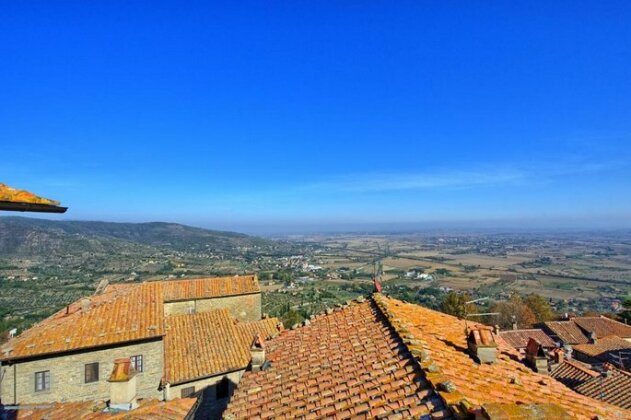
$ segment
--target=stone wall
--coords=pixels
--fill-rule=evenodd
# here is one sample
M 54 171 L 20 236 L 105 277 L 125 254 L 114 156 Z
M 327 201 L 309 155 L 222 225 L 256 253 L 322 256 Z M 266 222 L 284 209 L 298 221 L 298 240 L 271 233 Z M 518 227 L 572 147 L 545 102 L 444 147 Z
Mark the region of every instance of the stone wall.
M 211 310 L 227 308 L 233 317 L 241 321 L 255 321 L 261 319 L 261 293 L 253 294 L 213 298 L 171 302 L 164 303 L 165 315 L 178 314 L 183 314 L 195 312 L 206 312 Z
M 109 399 L 110 391 L 110 385 L 107 381 L 112 371 L 114 359 L 139 355 L 143 356 L 144 371 L 137 374 L 137 396 L 143 398 L 162 398 L 163 394 L 158 389 L 163 373 L 163 343 L 161 339 L 152 341 L 98 350 L 91 350 L 75 354 L 52 356 L 48 358 L 16 363 L 15 367 L 10 365 L 0 367 L 0 375 L 4 375 L 0 387 L 0 398 L 4 404 L 11 403 L 38 403 L 60 401 L 77 401 L 86 400 Z M 35 392 L 35 372 L 50 370 L 50 390 Z M 85 364 L 99 362 L 99 381 L 88 384 L 84 383 Z M 14 395 L 14 368 L 16 380 L 15 385 L 17 393 L 17 399 Z

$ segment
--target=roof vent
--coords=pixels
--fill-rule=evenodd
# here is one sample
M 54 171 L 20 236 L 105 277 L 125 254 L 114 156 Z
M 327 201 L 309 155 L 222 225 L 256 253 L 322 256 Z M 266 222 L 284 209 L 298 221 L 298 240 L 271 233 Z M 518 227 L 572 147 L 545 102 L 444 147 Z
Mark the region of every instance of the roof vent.
M 491 364 L 496 362 L 497 344 L 493 336 L 491 327 L 481 326 L 476 326 L 467 329 L 467 343 L 470 354 L 481 363 Z
M 526 347 L 526 358 L 531 366 L 536 372 L 544 374 L 548 374 L 548 361 L 543 346 L 534 338 L 530 337 L 528 343 Z

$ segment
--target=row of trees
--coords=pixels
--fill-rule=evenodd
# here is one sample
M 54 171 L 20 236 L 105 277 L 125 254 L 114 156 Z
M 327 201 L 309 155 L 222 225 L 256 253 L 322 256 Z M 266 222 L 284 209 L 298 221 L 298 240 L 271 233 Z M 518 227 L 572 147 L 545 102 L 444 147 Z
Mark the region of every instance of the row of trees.
M 483 319 L 476 318 L 477 321 L 484 321 L 490 324 L 498 325 L 504 329 L 511 328 L 514 322 L 520 328 L 524 328 L 540 322 L 545 322 L 554 319 L 555 315 L 548 301 L 544 298 L 536 294 L 530 294 L 523 297 L 515 292 L 508 300 L 490 303 L 484 310 L 489 312 L 498 313 L 498 315 L 492 316 L 487 316 Z M 462 318 L 467 314 L 475 314 L 479 313 L 478 306 L 472 303 L 466 304 L 473 299 L 469 294 L 463 293 L 449 292 L 442 301 L 441 310 L 446 313 Z

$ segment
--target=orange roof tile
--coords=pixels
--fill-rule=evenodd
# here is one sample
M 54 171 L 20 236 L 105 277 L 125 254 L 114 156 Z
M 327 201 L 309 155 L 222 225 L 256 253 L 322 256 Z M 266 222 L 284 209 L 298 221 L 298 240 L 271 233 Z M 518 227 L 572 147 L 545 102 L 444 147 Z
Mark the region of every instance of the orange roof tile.
M 427 381 L 422 377 L 420 369 L 400 338 L 396 335 L 373 301 L 369 300 L 360 303 L 352 303 L 327 315 L 318 315 L 305 326 L 294 330 L 285 331 L 279 336 L 266 342 L 266 357 L 271 365 L 268 369 L 257 372 L 247 371 L 242 378 L 223 418 L 331 418 L 372 418 L 396 415 L 400 418 L 416 418 L 433 414 L 439 417 L 449 414 Z
M 631 338 L 631 326 L 625 324 L 603 316 L 598 317 L 580 317 L 572 318 L 571 321 L 577 324 L 582 329 L 587 332 L 594 332 L 597 337 L 605 337 L 614 335 L 623 338 Z
M 584 395 L 611 403 L 624 408 L 631 409 L 631 373 L 614 368 L 610 368 L 606 376 L 599 375 L 589 379 L 578 385 L 573 389 Z
M 268 318 L 257 321 L 239 322 L 236 325 L 237 332 L 245 344 L 249 347 L 252 343 L 254 337 L 259 334 L 265 341 L 278 335 L 283 329 L 282 323 L 276 318 Z
M 553 340 L 556 337 L 565 344 L 571 344 L 571 345 L 590 342 L 588 338 L 580 328 L 572 321 L 550 321 L 543 324 L 551 333 L 553 336 Z
M 141 340 L 163 335 L 163 305 L 162 290 L 158 283 L 144 283 L 131 288 L 113 291 L 83 299 L 70 305 L 5 343 L 0 349 L 0 360 L 6 360 L 101 346 L 110 344 Z
M 274 318 L 244 323 L 239 323 L 233 319 L 227 309 L 193 314 L 173 315 L 166 317 L 165 356 L 165 380 L 172 384 L 180 383 L 225 372 L 246 368 L 250 361 L 250 347 L 253 335 L 249 337 L 249 333 L 262 333 L 266 338 L 278 334 L 278 319 Z
M 499 335 L 503 339 L 510 345 L 518 349 L 525 349 L 531 336 L 546 348 L 552 348 L 557 347 L 555 343 L 542 329 L 524 329 L 520 330 L 514 330 L 500 331 Z
M 375 300 L 399 334 L 403 334 L 410 342 L 415 341 L 420 363 L 423 367 L 425 379 L 432 384 L 446 404 L 456 412 L 464 406 L 479 406 L 497 403 L 522 404 L 553 404 L 560 407 L 571 416 L 578 418 L 591 418 L 597 415 L 607 418 L 631 418 L 631 412 L 578 394 L 548 376 L 536 373 L 520 361 L 519 352 L 501 340 L 498 343 L 496 363 L 490 364 L 479 364 L 468 354 L 465 334 L 465 322 L 454 317 L 412 304 L 406 303 L 375 294 Z M 445 382 L 452 385 L 448 387 L 444 386 Z
M 565 360 L 554 368 L 551 372 L 551 376 L 571 389 L 575 389 L 576 386 L 594 377 L 598 377 L 599 373 L 593 370 L 587 364 L 572 360 Z
M 0 360 L 18 359 L 38 355 L 61 352 L 153 338 L 164 335 L 164 302 L 174 299 L 188 299 L 216 297 L 260 291 L 256 276 L 230 277 L 150 282 L 125 285 L 109 285 L 101 294 L 80 299 L 12 339 L 0 347 Z
M 257 277 L 254 275 L 247 276 L 240 276 L 217 278 L 211 278 L 180 280 L 167 281 L 163 282 L 165 301 L 173 301 L 216 297 L 257 293 L 261 292 Z M 230 279 L 230 281 L 225 280 Z
M 30 192 L 13 188 L 5 184 L 0 183 L 0 201 L 3 201 L 17 203 L 39 204 L 59 206 L 57 205 L 61 204 L 57 201 L 41 197 L 38 196 Z
M 15 410 L 5 410 L 9 417 L 18 420 L 38 420 L 42 419 L 53 420 L 79 419 L 86 420 L 118 419 L 139 420 L 150 420 L 158 418 L 166 420 L 175 420 L 184 419 L 191 411 L 197 400 L 193 398 L 182 398 L 166 402 L 152 399 L 139 400 L 139 407 L 134 410 L 114 412 L 104 411 L 106 407 L 105 402 L 99 401 L 73 402 L 33 405 Z
M 590 357 L 596 358 L 605 362 L 612 362 L 615 364 L 619 364 L 619 360 L 618 353 L 622 351 L 627 352 L 631 352 L 631 343 L 617 336 L 610 336 L 608 337 L 598 338 L 596 343 L 582 344 L 573 346 L 574 351 Z M 629 363 L 623 367 L 628 367 Z

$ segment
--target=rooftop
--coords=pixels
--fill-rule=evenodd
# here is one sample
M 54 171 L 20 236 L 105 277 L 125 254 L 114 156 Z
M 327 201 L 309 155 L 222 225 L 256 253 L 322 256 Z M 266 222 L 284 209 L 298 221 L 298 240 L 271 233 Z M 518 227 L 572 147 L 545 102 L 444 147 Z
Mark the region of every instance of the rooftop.
M 611 362 L 619 366 L 619 352 L 631 353 L 631 343 L 617 336 L 610 336 L 597 339 L 596 343 L 583 344 L 577 345 L 573 347 L 575 352 L 579 352 L 590 357 L 596 358 L 605 362 Z M 629 355 L 626 355 L 627 359 L 627 365 L 631 364 L 628 360 Z
M 589 343 L 589 337 L 592 332 L 598 337 L 604 337 L 613 335 L 624 338 L 631 338 L 631 326 L 622 323 L 603 316 L 597 317 L 576 317 L 566 321 L 555 321 L 545 322 L 544 325 L 565 344 L 585 344 Z
M 0 210 L 19 211 L 44 212 L 63 213 L 68 209 L 65 207 L 60 207 L 60 203 L 57 201 L 41 197 L 38 196 L 30 192 L 13 188 L 0 182 Z
M 278 335 L 279 331 L 279 321 L 275 318 L 261 320 L 242 323 L 234 320 L 227 309 L 223 309 L 194 314 L 173 315 L 166 317 L 165 358 L 166 362 L 165 377 L 166 381 L 172 384 L 176 384 L 222 373 L 246 368 L 250 360 L 250 346 L 255 335 L 259 333 L 266 339 Z
M 243 418 L 300 417 L 308 419 L 330 417 L 334 414 L 341 419 L 354 416 L 373 417 L 399 413 L 407 418 L 418 417 L 432 413 L 439 417 L 448 414 L 443 403 L 423 376 L 420 368 L 409 351 L 372 300 L 354 302 L 342 309 L 315 317 L 304 327 L 284 332 L 278 337 L 266 342 L 266 358 L 271 364 L 270 368 L 256 373 L 249 371 L 245 373 L 224 415 L 225 418 Z
M 157 418 L 168 420 L 184 419 L 191 411 L 196 402 L 195 398 L 182 398 L 165 402 L 154 399 L 139 400 L 139 407 L 130 411 L 104 411 L 107 405 L 102 401 L 69 402 L 40 405 L 32 405 L 21 407 L 17 410 L 5 410 L 11 419 L 23 420 L 62 419 L 79 418 L 85 420 L 103 420 L 107 419 L 118 420 L 149 420 Z M 0 408 L 0 415 L 4 412 Z
M 575 390 L 579 393 L 623 407 L 627 409 L 631 409 L 631 373 L 620 370 L 621 369 L 611 368 L 606 376 L 600 376 L 591 378 L 576 386 Z
M 570 319 L 579 326 L 583 330 L 588 333 L 593 332 L 595 333 L 597 337 L 605 337 L 614 335 L 623 338 L 631 338 L 631 326 L 625 324 L 620 322 L 603 316 L 597 317 L 578 317 Z
M 524 364 L 518 351 L 500 337 L 496 337 L 497 351 L 496 362 L 489 364 L 479 364 L 469 353 L 463 320 L 416 305 L 389 298 L 377 293 L 367 302 L 351 304 L 330 314 L 316 317 L 311 324 L 282 334 L 266 343 L 272 368 L 259 372 L 246 372 L 241 381 L 225 414 L 227 418 L 240 418 L 257 415 L 263 418 L 274 416 L 303 416 L 307 418 L 324 418 L 335 412 L 339 418 L 358 416 L 363 418 L 394 414 L 402 418 L 431 414 L 439 417 L 475 412 L 482 412 L 506 415 L 524 407 L 533 412 L 544 410 L 579 418 L 630 418 L 631 411 L 580 395 L 548 376 L 536 373 Z M 469 327 L 475 329 L 477 325 L 469 322 Z
M 0 360 L 18 359 L 134 341 L 158 338 L 165 334 L 164 321 L 164 303 L 174 297 L 181 299 L 207 298 L 254 292 L 260 290 L 255 276 L 228 277 L 169 281 L 161 281 L 109 286 L 100 294 L 80 299 L 12 339 L 0 347 Z
M 547 348 L 552 348 L 556 347 L 556 343 L 541 329 L 524 329 L 520 330 L 509 330 L 500 332 L 500 336 L 510 345 L 518 349 L 526 348 L 527 345 L 530 338 L 533 338 L 542 345 Z
M 576 386 L 592 378 L 600 376 L 599 373 L 591 369 L 589 365 L 573 360 L 564 360 L 563 362 L 558 364 L 551 372 L 551 376 L 571 389 L 575 389 Z
M 550 330 L 552 334 L 558 337 L 563 343 L 572 345 L 577 344 L 588 343 L 589 339 L 576 323 L 572 321 L 550 321 L 543 324 Z

